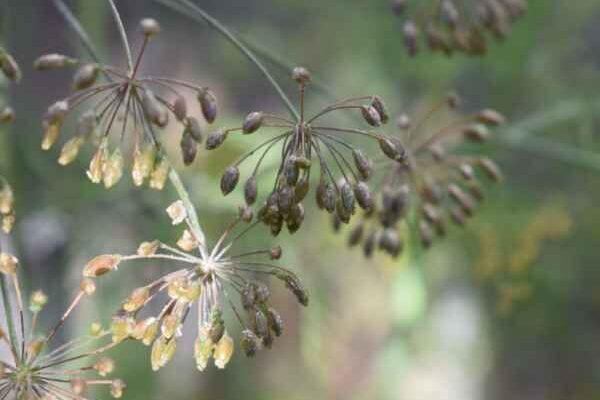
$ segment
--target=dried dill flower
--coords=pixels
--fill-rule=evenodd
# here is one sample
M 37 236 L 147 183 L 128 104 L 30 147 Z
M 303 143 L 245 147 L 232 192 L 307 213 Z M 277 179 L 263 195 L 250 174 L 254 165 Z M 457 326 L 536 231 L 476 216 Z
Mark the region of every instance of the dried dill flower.
M 500 169 L 492 159 L 475 155 L 461 155 L 453 151 L 460 143 L 467 142 L 481 143 L 489 138 L 491 128 L 505 122 L 504 116 L 493 110 L 486 109 L 464 117 L 436 129 L 431 128 L 435 118 L 444 107 L 454 111 L 458 105 L 458 98 L 452 94 L 431 108 L 422 119 L 413 124 L 409 116 L 403 115 L 398 118 L 398 124 L 406 139 L 406 163 L 386 162 L 382 179 L 378 184 L 372 210 L 366 211 L 353 227 L 349 237 L 350 246 L 361 244 L 367 258 L 379 249 L 395 257 L 401 254 L 403 246 L 400 230 L 401 224 L 411 215 L 415 216 L 412 228 L 417 231 L 423 246 L 428 249 L 436 237 L 446 236 L 448 219 L 462 227 L 476 211 L 477 204 L 484 200 L 484 192 L 479 177 L 483 176 L 494 182 L 502 181 Z M 339 226 L 337 219 L 333 226 Z
M 94 281 L 85 278 L 81 283 L 79 291 L 65 313 L 52 329 L 41 335 L 37 331 L 40 315 L 48 301 L 47 296 L 41 291 L 35 291 L 31 295 L 27 310 L 22 298 L 22 289 L 18 278 L 19 260 L 9 253 L 0 252 L 0 278 L 10 282 L 15 294 L 14 298 L 5 304 L 5 312 L 2 316 L 0 331 L 0 344 L 6 351 L 0 352 L 0 399 L 7 399 L 57 400 L 86 399 L 89 389 L 95 387 L 107 387 L 113 398 L 121 398 L 125 385 L 122 380 L 109 377 L 115 369 L 114 361 L 103 355 L 115 345 L 106 339 L 110 336 L 109 331 L 103 329 L 97 324 L 93 324 L 90 334 L 54 347 L 53 340 L 60 329 L 84 297 L 93 295 L 95 288 Z M 8 305 L 14 305 L 15 309 L 11 310 Z M 31 321 L 25 325 L 25 320 Z M 8 327 L 5 332 L 2 327 Z
M 14 194 L 12 189 L 8 182 L 0 175 L 0 218 L 1 228 L 6 234 L 10 233 L 14 224 L 15 220 Z
M 135 63 L 128 72 L 111 66 L 87 62 L 58 54 L 43 55 L 35 61 L 34 66 L 39 70 L 48 70 L 67 67 L 77 67 L 73 80 L 74 94 L 53 104 L 49 107 L 43 122 L 44 130 L 42 148 L 47 151 L 54 145 L 67 118 L 82 107 L 92 104 L 87 110 L 80 114 L 75 134 L 65 142 L 58 160 L 59 164 L 66 165 L 74 161 L 85 143 L 89 143 L 96 149 L 86 174 L 93 183 L 103 183 L 108 189 L 120 181 L 127 158 L 131 160 L 132 178 L 135 185 L 140 187 L 147 178 L 151 188 L 163 189 L 169 170 L 169 163 L 160 158 L 152 127 L 165 128 L 172 120 L 181 128 L 181 151 L 184 164 L 189 165 L 195 160 L 199 143 L 203 140 L 203 128 L 199 120 L 189 114 L 187 101 L 182 91 L 190 91 L 196 94 L 205 121 L 212 123 L 217 115 L 216 97 L 208 88 L 197 86 L 186 81 L 165 77 L 143 76 L 138 73 L 149 42 L 160 30 L 158 23 L 151 19 L 143 19 L 140 24 L 143 42 Z M 126 136 L 131 136 L 132 147 L 126 148 L 123 143 Z M 101 76 L 107 77 L 108 82 L 98 83 Z
M 257 223 L 244 227 L 232 240 L 228 239 L 243 218 L 243 213 L 230 225 L 211 250 L 207 249 L 192 225 L 182 202 L 178 200 L 166 210 L 174 225 L 187 225 L 175 248 L 157 240 L 141 243 L 136 254 L 127 256 L 107 255 L 96 258 L 87 265 L 83 275 L 90 277 L 97 277 L 135 260 L 166 260 L 173 263 L 176 270 L 146 285 L 133 290 L 113 319 L 112 327 L 113 341 L 117 343 L 126 339 L 138 340 L 151 347 L 151 362 L 153 370 L 157 370 L 167 364 L 174 355 L 177 340 L 182 334 L 183 324 L 188 317 L 193 305 L 197 303 L 198 317 L 198 333 L 194 353 L 198 369 L 203 372 L 212 356 L 216 368 L 224 368 L 234 352 L 234 342 L 225 325 L 224 314 L 226 306 L 230 308 L 242 327 L 241 348 L 247 356 L 251 356 L 261 348 L 272 346 L 275 337 L 280 336 L 283 330 L 283 319 L 271 304 L 268 285 L 255 279 L 260 274 L 274 277 L 281 280 L 302 305 L 308 305 L 308 295 L 297 276 L 292 272 L 271 262 L 281 257 L 281 248 L 250 251 L 231 255 L 231 248 L 238 239 L 250 231 Z M 150 303 L 165 303 L 158 315 L 147 315 Z M 239 296 L 240 305 L 236 306 L 234 295 Z M 258 257 L 269 257 L 266 261 Z
M 405 20 L 402 31 L 404 45 L 411 56 L 417 55 L 421 46 L 420 40 L 422 36 L 430 51 L 443 53 L 449 55 L 455 52 L 460 52 L 471 55 L 484 55 L 487 49 L 487 33 L 491 33 L 496 39 L 501 40 L 507 36 L 513 23 L 525 13 L 528 4 L 528 0 L 413 0 L 393 0 L 392 7 L 394 13 L 400 17 L 409 14 Z
M 264 112 L 253 112 L 247 115 L 241 127 L 215 131 L 207 137 L 206 147 L 210 150 L 220 147 L 228 136 L 236 134 L 249 135 L 265 128 L 277 128 L 281 133 L 267 139 L 261 139 L 261 143 L 225 170 L 221 180 L 221 189 L 224 195 L 231 193 L 239 183 L 240 177 L 239 166 L 256 154 L 260 154 L 251 174 L 243 183 L 246 206 L 251 206 L 256 202 L 259 191 L 258 173 L 267 153 L 281 147 L 281 157 L 272 188 L 257 215 L 260 221 L 269 226 L 273 235 L 278 235 L 284 226 L 292 233 L 298 230 L 303 222 L 305 214 L 303 202 L 309 192 L 311 184 L 311 171 L 315 175 L 313 163 L 318 162 L 318 184 L 314 192 L 319 208 L 338 215 L 342 221 L 348 222 L 357 207 L 367 210 L 372 206 L 371 195 L 367 182 L 371 176 L 372 162 L 361 149 L 352 145 L 347 136 L 354 135 L 371 139 L 378 142 L 382 152 L 389 158 L 402 162 L 405 158 L 404 150 L 398 141 L 381 134 L 365 130 L 342 127 L 330 126 L 320 121 L 331 113 L 347 110 L 358 113 L 368 126 L 377 127 L 388 122 L 388 116 L 383 102 L 378 96 L 364 96 L 342 100 L 323 109 L 310 118 L 305 118 L 305 90 L 310 81 L 310 74 L 305 68 L 299 67 L 293 70 L 292 79 L 299 84 L 300 112 L 298 121 Z

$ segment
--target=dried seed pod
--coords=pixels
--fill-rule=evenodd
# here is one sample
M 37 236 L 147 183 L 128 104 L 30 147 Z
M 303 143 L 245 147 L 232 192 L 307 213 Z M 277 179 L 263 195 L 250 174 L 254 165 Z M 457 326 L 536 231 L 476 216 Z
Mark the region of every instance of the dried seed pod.
M 402 250 L 402 242 L 398 233 L 395 229 L 387 228 L 383 232 L 380 236 L 379 241 L 379 247 L 386 251 L 390 256 L 395 257 L 399 256 Z
M 214 308 L 211 313 L 211 322 L 210 327 L 208 333 L 209 337 L 213 343 L 218 343 L 224 335 L 225 331 L 225 326 L 221 310 L 217 308 Z
M 450 213 L 451 218 L 453 222 L 457 225 L 461 227 L 465 225 L 466 223 L 467 217 L 461 208 L 453 208 Z
M 278 337 L 282 335 L 284 327 L 283 319 L 277 311 L 273 307 L 269 307 L 266 314 L 268 322 L 268 326 L 271 331 Z
M 123 380 L 119 379 L 116 379 L 111 381 L 110 386 L 110 393 L 113 398 L 121 398 L 126 387 L 126 386 Z
M 242 129 L 244 134 L 250 134 L 256 132 L 262 125 L 264 121 L 264 114 L 261 112 L 253 112 L 248 114 L 243 123 L 243 127 Z
M 123 158 L 121 152 L 119 148 L 117 148 L 104 163 L 104 167 L 102 173 L 102 178 L 104 186 L 108 189 L 112 187 L 118 183 L 122 177 L 123 173 Z
M 366 156 L 362 150 L 358 149 L 354 149 L 352 153 L 355 165 L 362 179 L 366 181 L 370 179 L 372 173 L 372 169 L 373 169 L 371 160 Z
M 14 122 L 15 118 L 15 113 L 14 109 L 9 106 L 6 106 L 0 110 L 0 123 L 6 124 Z
M 99 70 L 97 66 L 92 64 L 84 64 L 77 70 L 74 76 L 73 81 L 73 87 L 77 90 L 81 90 L 86 89 L 92 86 L 96 82 L 98 75 Z
M 283 214 L 287 214 L 290 212 L 291 208 L 294 203 L 294 192 L 291 186 L 283 186 L 278 192 L 278 205 L 279 209 Z
M 490 180 L 494 182 L 499 182 L 503 179 L 501 171 L 497 164 L 489 158 L 484 158 L 478 159 L 478 165 Z
M 304 306 L 308 306 L 309 298 L 308 293 L 303 286 L 300 281 L 295 275 L 287 274 L 281 274 L 277 277 L 284 281 L 287 287 L 294 295 L 297 298 L 298 302 Z
M 157 35 L 161 32 L 161 28 L 159 23 L 154 19 L 150 18 L 145 18 L 140 21 L 140 29 L 143 34 L 144 35 L 149 38 Z
M 0 253 L 0 272 L 6 275 L 11 275 L 15 274 L 19 263 L 19 260 L 14 256 L 10 254 L 6 253 Z
M 292 207 L 286 221 L 288 230 L 291 234 L 295 233 L 301 226 L 304 220 L 305 214 L 304 208 L 303 208 L 302 204 L 296 204 L 292 206 Z
M 239 180 L 239 169 L 235 166 L 229 166 L 225 171 L 222 176 L 220 185 L 223 195 L 226 195 L 232 192 L 235 188 Z
M 465 164 L 461 164 L 458 168 L 461 175 L 465 180 L 469 181 L 474 179 L 475 177 L 475 172 L 472 166 L 469 164 L 463 163 Z
M 220 129 L 216 131 L 215 131 L 210 134 L 209 135 L 206 142 L 206 149 L 208 150 L 212 150 L 217 148 L 221 146 L 224 142 L 227 136 L 226 132 Z
M 485 197 L 485 195 L 481 186 L 476 180 L 472 180 L 469 184 L 468 188 L 469 192 L 476 200 L 480 202 L 484 201 Z
M 6 77 L 12 81 L 19 82 L 22 76 L 22 74 L 19 66 L 15 59 L 9 53 L 4 52 L 0 54 L 0 68 L 3 72 Z
M 389 120 L 389 116 L 387 113 L 385 105 L 383 101 L 380 97 L 376 96 L 374 96 L 373 101 L 372 99 L 371 105 L 378 113 L 380 117 L 381 123 L 386 124 Z
M 458 186 L 452 183 L 448 185 L 448 192 L 453 200 L 460 206 L 463 211 L 467 216 L 471 216 L 474 212 L 475 206 L 474 202 L 470 196 L 466 193 Z
M 373 106 L 361 106 L 361 112 L 364 119 L 368 124 L 374 127 L 376 127 L 380 126 L 382 122 L 382 118 L 377 109 Z
M 240 293 L 242 306 L 245 310 L 249 310 L 253 309 L 256 304 L 256 294 L 254 288 L 254 284 L 249 282 L 242 290 L 241 295 Z
M 286 179 L 286 183 L 291 186 L 295 186 L 297 184 L 300 174 L 299 169 L 295 162 L 295 158 L 291 157 L 286 163 L 284 167 L 283 174 Z
M 153 189 L 160 190 L 164 189 L 165 184 L 169 174 L 170 166 L 169 161 L 165 158 L 161 159 L 155 163 L 155 167 L 150 176 L 149 186 Z
M 389 158 L 396 161 L 404 162 L 406 158 L 406 151 L 399 141 L 389 138 L 383 137 L 379 137 L 378 141 L 380 148 L 385 155 Z
M 269 300 L 270 294 L 269 288 L 264 283 L 260 282 L 257 282 L 253 285 L 255 293 L 257 303 L 265 304 Z
M 244 196 L 246 204 L 249 206 L 253 205 L 256 201 L 258 192 L 257 183 L 256 177 L 253 174 L 246 182 L 244 186 Z
M 198 93 L 198 101 L 200 102 L 202 113 L 206 121 L 211 125 L 216 119 L 218 111 L 218 105 L 216 97 L 214 93 L 210 89 L 205 87 L 201 89 Z
M 77 157 L 81 148 L 84 143 L 83 137 L 75 136 L 66 142 L 61 151 L 58 161 L 59 165 L 65 166 L 73 162 Z
M 146 89 L 142 95 L 142 104 L 146 115 L 151 122 L 161 128 L 165 127 L 168 123 L 168 113 L 164 106 L 162 105 L 151 90 Z
M 80 138 L 86 139 L 94 135 L 97 126 L 97 122 L 98 118 L 94 110 L 88 110 L 82 114 L 78 121 L 77 126 L 77 136 L 82 137 Z
M 374 231 L 369 234 L 367 238 L 363 244 L 363 253 L 366 258 L 371 258 L 375 249 L 377 240 L 377 232 Z
M 269 330 L 267 317 L 261 310 L 256 310 L 254 314 L 254 331 L 259 338 L 264 338 L 269 334 Z
M 175 116 L 179 121 L 183 121 L 186 119 L 187 115 L 187 104 L 185 98 L 181 96 L 177 96 L 173 104 L 173 113 Z
M 216 367 L 220 369 L 224 369 L 230 360 L 233 354 L 234 350 L 234 343 L 232 338 L 225 331 L 225 333 L 219 342 L 215 346 L 213 355 L 214 359 L 214 363 Z
M 351 185 L 348 181 L 344 181 L 339 185 L 341 196 L 341 203 L 344 209 L 348 210 L 352 212 L 354 211 L 355 203 L 355 197 L 354 192 Z
M 363 182 L 358 182 L 354 187 L 354 193 L 357 202 L 360 207 L 364 210 L 370 210 L 373 206 L 373 201 L 370 190 L 367 184 Z
M 309 179 L 306 175 L 305 177 L 299 180 L 294 188 L 294 203 L 298 203 L 302 202 L 308 193 L 310 188 Z
M 247 329 L 242 331 L 241 347 L 247 357 L 253 357 L 259 349 L 259 340 L 257 336 L 251 331 Z
M 40 57 L 34 62 L 34 68 L 38 70 L 43 70 L 56 69 L 66 67 L 74 64 L 75 60 L 63 55 L 59 54 L 48 54 Z
M 485 109 L 476 114 L 477 121 L 483 124 L 491 126 L 498 126 L 503 124 L 506 122 L 506 118 L 503 115 L 496 111 L 491 109 Z
M 199 122 L 196 118 L 192 117 L 187 117 L 186 120 L 186 129 L 190 134 L 195 141 L 199 144 L 203 141 L 203 131 L 201 126 Z
M 197 143 L 187 129 L 183 134 L 181 139 L 180 146 L 182 154 L 183 161 L 186 166 L 192 165 L 197 155 L 198 147 Z
M 105 255 L 101 255 L 96 257 L 87 263 L 83 271 L 83 276 L 87 278 L 95 278 L 103 275 L 117 269 L 122 257 L 117 254 L 109 254 Z
M 421 244 L 426 248 L 430 248 L 432 244 L 433 240 L 433 234 L 430 226 L 426 221 L 422 220 L 419 224 L 419 233 L 421 240 Z

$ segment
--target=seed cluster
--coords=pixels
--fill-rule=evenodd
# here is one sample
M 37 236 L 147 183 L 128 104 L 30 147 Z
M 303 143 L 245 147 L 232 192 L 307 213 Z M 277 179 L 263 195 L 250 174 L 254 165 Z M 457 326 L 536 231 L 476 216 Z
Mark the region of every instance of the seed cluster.
M 141 243 L 136 254 L 128 256 L 114 255 L 99 256 L 88 263 L 84 271 L 84 277 L 95 278 L 114 270 L 125 262 L 140 260 L 163 260 L 179 265 L 176 270 L 148 284 L 132 291 L 113 320 L 111 329 L 114 344 L 130 338 L 152 347 L 151 362 L 153 370 L 158 370 L 170 361 L 176 351 L 176 341 L 182 334 L 182 327 L 193 305 L 197 304 L 198 318 L 198 333 L 194 353 L 198 369 L 203 372 L 212 356 L 216 368 L 225 368 L 234 351 L 234 343 L 225 326 L 224 307 L 229 306 L 242 327 L 240 345 L 244 353 L 250 357 L 263 347 L 271 348 L 274 339 L 283 333 L 283 319 L 271 304 L 269 289 L 263 282 L 255 280 L 256 275 L 271 276 L 283 282 L 302 305 L 308 305 L 308 295 L 297 276 L 289 270 L 273 263 L 283 255 L 279 246 L 270 249 L 249 251 L 237 254 L 229 254 L 234 243 L 257 224 L 248 225 L 232 239 L 227 241 L 242 220 L 241 216 L 234 221 L 220 238 L 211 251 L 207 250 L 189 219 L 182 201 L 177 201 L 166 210 L 174 225 L 183 224 L 187 226 L 177 244 L 178 248 L 170 246 L 157 240 Z M 164 303 L 159 315 L 146 316 L 150 303 Z M 235 304 L 230 294 L 231 290 L 239 296 L 241 308 Z M 261 260 L 258 256 L 267 256 L 269 261 Z
M 404 45 L 411 56 L 415 56 L 419 51 L 420 47 L 419 38 L 424 35 L 426 44 L 430 51 L 443 53 L 449 56 L 456 52 L 477 56 L 485 54 L 487 50 L 487 32 L 491 33 L 497 40 L 502 40 L 508 35 L 512 24 L 524 14 L 527 8 L 528 0 L 420 0 L 416 1 L 406 0 L 393 0 L 392 8 L 396 15 L 401 17 L 410 12 L 410 16 L 406 18 L 402 29 Z
M 257 214 L 258 219 L 270 228 L 272 235 L 278 235 L 285 224 L 290 233 L 296 232 L 302 225 L 305 215 L 303 202 L 310 190 L 312 165 L 316 158 L 319 165 L 319 178 L 315 193 L 316 202 L 319 208 L 335 215 L 342 221 L 348 224 L 357 207 L 366 210 L 372 209 L 372 196 L 367 182 L 372 176 L 372 163 L 363 150 L 352 145 L 347 137 L 351 135 L 369 138 L 378 142 L 381 150 L 388 158 L 401 162 L 405 161 L 405 151 L 398 141 L 378 133 L 359 129 L 331 126 L 321 122 L 322 118 L 331 113 L 347 110 L 357 112 L 368 125 L 375 128 L 387 123 L 389 119 L 383 101 L 377 96 L 364 96 L 342 100 L 323 109 L 310 118 L 305 118 L 304 105 L 305 90 L 310 81 L 310 74 L 305 68 L 299 67 L 294 69 L 292 76 L 299 86 L 300 112 L 298 122 L 266 112 L 253 112 L 247 115 L 241 127 L 212 132 L 207 139 L 206 147 L 210 150 L 220 147 L 228 136 L 237 133 L 245 135 L 255 134 L 262 128 L 275 128 L 281 130 L 279 134 L 262 142 L 225 170 L 221 180 L 221 190 L 224 195 L 231 193 L 237 186 L 240 178 L 239 166 L 260 151 L 260 155 L 251 175 L 244 183 L 245 213 L 250 220 L 252 216 L 250 209 L 257 200 L 259 192 L 257 179 L 261 165 L 268 153 L 274 150 L 276 145 L 281 145 L 281 157 L 272 189 Z
M 90 334 L 76 339 L 59 346 L 53 346 L 53 340 L 60 329 L 84 297 L 90 297 L 95 291 L 94 282 L 85 278 L 81 283 L 79 291 L 65 313 L 52 329 L 42 335 L 37 334 L 38 319 L 49 299 L 42 291 L 36 291 L 31 294 L 28 310 L 23 307 L 22 290 L 18 277 L 19 260 L 9 253 L 0 252 L 0 279 L 5 279 L 11 283 L 16 297 L 10 302 L 17 305 L 13 313 L 3 313 L 0 325 L 0 346 L 2 350 L 0 360 L 0 399 L 63 400 L 87 400 L 88 387 L 108 387 L 113 398 L 121 398 L 126 384 L 121 380 L 109 378 L 115 368 L 114 361 L 102 355 L 113 347 L 113 343 L 97 344 L 106 341 L 110 334 L 97 323 L 92 325 Z M 31 322 L 27 327 L 24 322 L 29 314 Z M 8 331 L 4 331 L 3 327 L 7 327 Z
M 96 150 L 86 174 L 93 183 L 103 183 L 106 188 L 114 186 L 122 178 L 124 165 L 123 152 L 131 153 L 131 171 L 134 184 L 141 187 L 148 178 L 150 187 L 160 190 L 164 187 L 170 167 L 167 159 L 162 156 L 153 128 L 165 128 L 172 120 L 182 129 L 181 152 L 184 164 L 189 165 L 195 161 L 199 144 L 203 139 L 203 127 L 200 121 L 188 113 L 188 106 L 182 91 L 190 91 L 196 94 L 205 122 L 211 124 L 217 118 L 217 99 L 211 90 L 182 80 L 165 77 L 141 76 L 139 72 L 144 53 L 150 40 L 160 32 L 160 27 L 154 19 L 144 19 L 140 23 L 143 42 L 134 65 L 127 72 L 111 66 L 86 62 L 58 54 L 48 54 L 40 57 L 34 65 L 37 70 L 49 70 L 70 67 L 77 67 L 73 80 L 74 94 L 51 105 L 48 109 L 43 123 L 44 129 L 42 148 L 48 151 L 57 140 L 67 117 L 85 104 L 95 104 L 80 115 L 75 134 L 64 145 L 58 160 L 60 165 L 67 165 L 73 162 L 86 142 L 90 142 Z M 127 135 L 132 136 L 132 148 L 124 148 L 124 140 Z M 96 83 L 101 76 L 107 77 L 107 83 Z
M 0 222 L 2 231 L 9 234 L 15 222 L 14 195 L 12 189 L 6 179 L 0 174 Z M 0 47 L 0 69 L 6 78 L 14 82 L 19 82 L 22 74 L 18 64 L 13 57 Z M 0 106 L 0 124 L 8 124 L 13 122 L 15 118 L 15 113 L 11 106 Z
M 413 213 L 415 224 L 412 228 L 418 231 L 421 243 L 425 248 L 429 248 L 436 237 L 444 237 L 447 232 L 447 219 L 452 220 L 457 226 L 463 226 L 476 211 L 477 203 L 484 200 L 484 193 L 478 175 L 483 175 L 495 183 L 501 181 L 502 176 L 499 168 L 493 160 L 485 157 L 455 154 L 452 150 L 463 141 L 481 143 L 490 137 L 490 128 L 504 123 L 504 117 L 494 110 L 486 109 L 460 119 L 435 130 L 419 142 L 409 140 L 422 137 L 438 112 L 443 108 L 456 109 L 460 101 L 452 94 L 428 111 L 421 121 L 413 123 L 407 115 L 401 115 L 398 119 L 398 124 L 408 141 L 406 147 L 407 163 L 386 163 L 384 174 L 377 191 L 378 195 L 371 210 L 364 213 L 349 235 L 349 243 L 352 247 L 361 243 L 365 256 L 370 257 L 378 249 L 394 257 L 401 255 L 403 244 L 400 231 L 401 224 Z M 339 230 L 340 220 L 334 219 L 334 227 Z

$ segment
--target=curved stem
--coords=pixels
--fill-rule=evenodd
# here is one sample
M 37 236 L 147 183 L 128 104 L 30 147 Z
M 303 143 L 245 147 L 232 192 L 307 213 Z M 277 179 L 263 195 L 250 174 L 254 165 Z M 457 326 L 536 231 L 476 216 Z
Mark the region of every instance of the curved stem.
M 195 20 L 201 20 L 222 35 L 241 51 L 245 57 L 257 67 L 273 87 L 285 105 L 289 112 L 296 121 L 300 120 L 299 114 L 281 87 L 267 69 L 251 50 L 227 28 L 212 16 L 205 12 L 202 8 L 187 0 L 152 0 L 183 14 L 184 15 Z M 192 14 L 185 12 L 183 6 L 193 13 Z
M 112 13 L 120 35 L 123 47 L 126 54 L 128 67 L 129 71 L 133 71 L 133 67 L 134 68 L 132 55 L 127 36 L 124 25 L 117 8 L 113 0 L 107 0 L 111 8 Z

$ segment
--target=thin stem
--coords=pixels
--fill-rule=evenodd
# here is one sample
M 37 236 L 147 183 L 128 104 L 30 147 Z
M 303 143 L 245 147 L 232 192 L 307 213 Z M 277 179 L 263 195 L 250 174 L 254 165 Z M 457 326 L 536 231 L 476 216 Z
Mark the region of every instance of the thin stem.
M 132 55 L 124 25 L 120 15 L 116 6 L 113 0 L 107 0 L 111 8 L 112 14 L 120 34 L 121 39 L 124 50 L 126 54 L 127 62 L 129 71 L 133 71 L 134 66 L 133 65 L 133 60 Z
M 11 345 L 13 349 L 16 349 L 16 332 L 13 320 L 12 319 L 12 307 L 10 297 L 4 276 L 0 276 L 0 290 L 2 293 L 2 301 L 4 306 L 5 316 L 6 321 Z
M 296 121 L 300 121 L 300 116 L 288 97 L 281 87 L 267 69 L 251 50 L 227 28 L 217 20 L 195 4 L 187 0 L 153 0 L 183 14 L 184 15 L 195 20 L 200 20 L 204 22 L 223 36 L 242 52 L 245 57 L 256 66 L 269 82 L 275 90 L 285 105 L 291 115 Z M 187 8 L 192 14 L 185 12 L 182 7 L 176 4 L 179 3 Z

